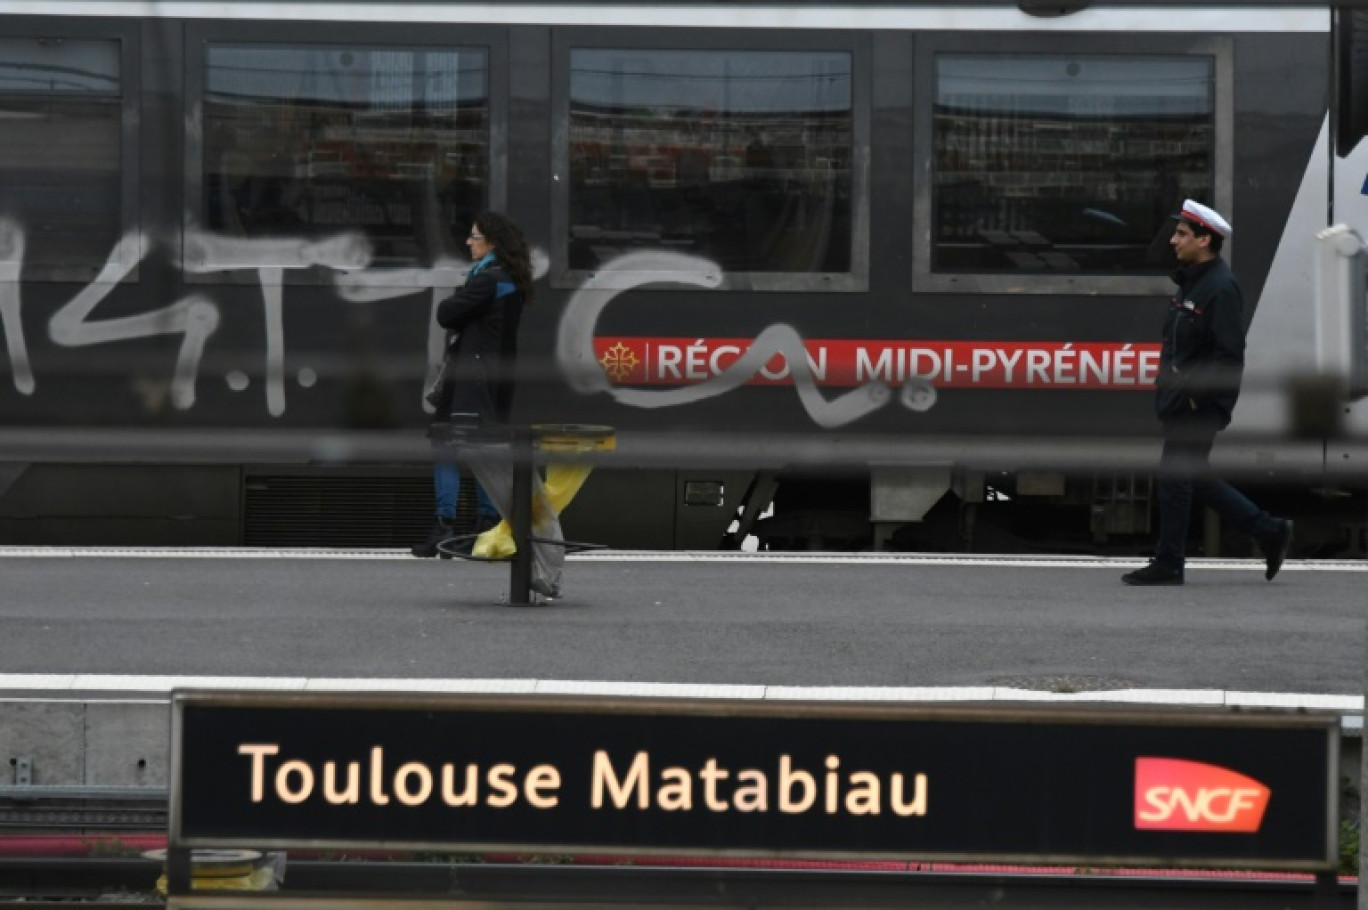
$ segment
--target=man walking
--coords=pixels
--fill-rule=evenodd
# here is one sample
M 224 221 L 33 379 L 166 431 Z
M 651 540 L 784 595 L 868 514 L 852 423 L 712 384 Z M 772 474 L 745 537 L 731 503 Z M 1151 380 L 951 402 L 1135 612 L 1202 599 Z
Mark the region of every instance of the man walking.
M 1227 524 L 1253 537 L 1266 558 L 1265 579 L 1272 580 L 1283 564 L 1291 543 L 1292 522 L 1268 515 L 1227 482 L 1210 475 L 1208 460 L 1217 433 L 1228 425 L 1239 391 L 1244 361 L 1246 327 L 1241 291 L 1230 269 L 1220 255 L 1225 238 L 1233 231 L 1228 221 L 1211 208 L 1189 199 L 1183 203 L 1170 243 L 1180 264 L 1172 278 L 1179 287 L 1170 304 L 1164 324 L 1156 399 L 1157 414 L 1164 428 L 1158 488 L 1159 528 L 1155 557 L 1147 566 L 1121 577 L 1129 585 L 1180 585 L 1184 583 L 1185 545 L 1194 496 L 1216 511 Z

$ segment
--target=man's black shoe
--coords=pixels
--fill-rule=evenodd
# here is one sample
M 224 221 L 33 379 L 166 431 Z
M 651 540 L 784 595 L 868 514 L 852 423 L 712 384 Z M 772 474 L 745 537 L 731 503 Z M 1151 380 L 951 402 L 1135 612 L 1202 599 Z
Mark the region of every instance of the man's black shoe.
M 1277 575 L 1289 552 L 1293 529 L 1293 523 L 1289 520 L 1282 520 L 1278 532 L 1260 545 L 1266 559 L 1265 579 L 1270 581 Z
M 425 540 L 411 547 L 411 552 L 413 556 L 421 558 L 432 558 L 440 555 L 444 558 L 451 558 L 446 554 L 440 554 L 439 547 L 442 543 L 456 535 L 454 520 L 439 517 L 433 530 Z
M 1152 561 L 1149 565 L 1122 576 L 1122 581 L 1129 585 L 1155 586 L 1160 585 L 1184 585 L 1184 573 L 1182 569 L 1176 569 L 1165 565 L 1157 561 Z

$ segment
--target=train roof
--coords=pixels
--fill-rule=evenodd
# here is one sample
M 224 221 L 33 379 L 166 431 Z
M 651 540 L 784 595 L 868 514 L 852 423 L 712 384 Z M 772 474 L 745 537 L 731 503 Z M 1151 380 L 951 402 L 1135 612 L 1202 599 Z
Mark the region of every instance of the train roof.
M 97 16 L 125 18 L 224 19 L 496 24 L 871 30 L 981 30 L 1133 32 L 1329 32 L 1330 4 L 1315 5 L 1223 0 L 1208 0 L 1198 5 L 1184 2 L 1182 15 L 1176 15 L 1168 0 L 1137 4 L 1024 0 L 1020 3 L 937 4 L 863 0 L 789 0 L 782 2 L 755 0 L 676 0 L 670 3 L 644 3 L 627 0 L 545 0 L 535 3 L 442 2 L 438 0 L 405 0 L 396 3 L 367 0 L 295 0 L 276 4 L 257 0 L 165 0 L 161 3 L 139 0 L 0 0 L 0 15 Z

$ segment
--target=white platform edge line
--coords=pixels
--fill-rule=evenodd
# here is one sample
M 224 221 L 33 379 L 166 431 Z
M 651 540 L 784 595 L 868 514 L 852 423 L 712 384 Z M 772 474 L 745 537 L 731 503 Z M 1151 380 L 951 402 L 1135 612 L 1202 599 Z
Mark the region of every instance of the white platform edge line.
M 1064 693 L 1008 687 L 980 686 L 910 687 L 655 683 L 579 680 L 382 678 L 237 677 L 217 676 L 58 674 L 0 674 L 0 691 L 13 700 L 21 693 L 80 693 L 140 695 L 186 689 L 315 692 L 392 692 L 480 694 L 572 694 L 626 697 L 713 698 L 774 701 L 985 702 L 1018 702 L 1143 704 L 1197 707 L 1297 708 L 1355 712 L 1365 711 L 1363 695 L 1266 692 L 1230 690 L 1126 689 Z
M 1145 565 L 1144 557 L 1116 557 L 976 554 L 968 555 L 869 553 L 747 553 L 700 551 L 615 551 L 570 555 L 569 562 L 800 564 L 833 565 L 894 565 L 1101 569 L 1110 570 Z M 315 549 L 50 547 L 0 546 L 0 559 L 50 559 L 81 558 L 120 559 L 211 559 L 413 561 L 411 554 L 403 549 L 362 550 Z M 1368 560 L 1337 560 L 1289 560 L 1282 569 L 1287 572 L 1368 572 Z M 1262 571 L 1263 563 L 1259 559 L 1197 558 L 1188 559 L 1189 570 Z

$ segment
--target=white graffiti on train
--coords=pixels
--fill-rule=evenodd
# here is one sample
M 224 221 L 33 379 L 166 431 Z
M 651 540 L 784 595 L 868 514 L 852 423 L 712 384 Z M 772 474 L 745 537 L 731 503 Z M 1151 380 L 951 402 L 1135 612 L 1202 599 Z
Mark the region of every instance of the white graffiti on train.
M 706 288 L 718 288 L 723 280 L 721 267 L 705 259 L 675 252 L 641 251 L 624 255 L 604 265 L 569 299 L 560 321 L 556 351 L 558 363 L 574 389 L 585 394 L 607 392 L 620 404 L 641 408 L 655 408 L 685 405 L 726 393 L 743 386 L 777 354 L 783 357 L 804 408 L 815 424 L 827 429 L 853 422 L 889 403 L 893 392 L 885 382 L 872 381 L 828 401 L 820 391 L 801 335 L 791 325 L 777 324 L 764 328 L 740 357 L 702 383 L 665 390 L 643 390 L 613 386 L 597 360 L 594 347 L 595 331 L 600 314 L 627 285 L 622 276 L 631 275 L 630 287 L 656 283 L 686 284 Z M 934 389 L 928 399 L 929 384 L 918 382 L 904 388 L 899 400 L 912 410 L 925 410 L 934 399 Z
M 870 381 L 829 401 L 822 395 L 801 335 L 791 325 L 773 324 L 760 333 L 741 356 L 703 383 L 661 391 L 612 387 L 595 358 L 594 333 L 601 312 L 624 289 L 668 282 L 714 289 L 722 284 L 722 269 L 706 259 L 667 251 L 644 251 L 628 254 L 604 266 L 571 297 L 562 316 L 556 343 L 556 358 L 574 390 L 587 394 L 606 391 L 625 407 L 654 408 L 684 405 L 734 391 L 758 373 L 764 375 L 777 354 L 791 376 L 803 406 L 816 424 L 828 428 L 848 424 L 886 405 L 894 396 L 886 381 Z M 349 302 L 377 302 L 422 293 L 429 295 L 431 313 L 426 347 L 430 373 L 440 365 L 444 334 L 434 319 L 437 305 L 463 283 L 469 261 L 444 258 L 428 268 L 371 269 L 371 249 L 360 232 L 344 232 L 318 240 L 299 238 L 249 239 L 213 233 L 188 222 L 183 233 L 181 268 L 190 275 L 254 270 L 262 293 L 266 347 L 264 355 L 266 407 L 272 417 L 285 414 L 284 278 L 287 270 L 319 267 L 330 270 L 339 296 Z M 205 346 L 222 321 L 220 305 L 203 293 L 189 294 L 164 307 L 129 316 L 91 319 L 99 305 L 143 260 L 155 243 L 145 234 L 131 231 L 118 242 L 96 279 L 54 314 L 48 326 L 52 342 L 65 347 L 81 347 L 165 335 L 182 335 L 170 388 L 171 404 L 180 411 L 193 407 Z M 36 384 L 22 328 L 20 282 L 25 246 L 25 229 L 12 219 L 0 218 L 0 325 L 4 330 L 14 386 L 21 394 L 33 395 Z M 935 399 L 935 388 L 915 378 L 902 387 L 900 401 L 911 410 L 925 410 Z M 549 269 L 549 257 L 540 249 L 533 251 L 534 277 L 541 278 Z M 230 389 L 246 390 L 246 375 L 236 370 L 229 378 Z
M 412 268 L 389 270 L 364 270 L 338 274 L 334 280 L 340 297 L 350 302 L 367 303 L 408 296 L 427 290 L 430 298 L 429 329 L 426 343 L 428 371 L 424 384 L 425 389 L 435 378 L 443 356 L 444 331 L 436 324 L 436 310 L 439 303 L 462 285 L 470 264 L 466 260 L 440 259 L 429 269 Z M 434 408 L 424 399 L 423 406 L 430 414 Z
M 52 316 L 48 328 L 51 341 L 64 347 L 81 347 L 160 335 L 181 335 L 182 339 L 171 384 L 172 405 L 183 410 L 192 406 L 195 399 L 195 383 L 205 344 L 219 325 L 220 311 L 207 297 L 197 294 L 184 297 L 164 308 L 130 316 L 93 320 L 89 318 L 98 305 L 136 266 L 150 245 L 142 234 L 131 231 L 120 239 L 98 276 Z
M 9 217 L 0 217 L 0 326 L 5 332 L 7 353 L 16 390 L 24 395 L 32 395 L 36 387 L 21 321 L 20 277 L 25 249 L 25 236 L 22 226 Z
M 339 295 L 349 302 L 374 302 L 407 296 L 429 289 L 430 309 L 426 347 L 428 369 L 423 388 L 431 384 L 441 366 L 446 332 L 436 323 L 436 311 L 439 304 L 463 284 L 472 262 L 464 259 L 445 258 L 437 260 L 431 268 L 420 268 L 341 272 L 334 279 Z M 549 270 L 549 257 L 542 249 L 534 248 L 530 253 L 534 279 L 542 278 Z M 430 414 L 434 407 L 424 397 L 422 408 Z
M 343 232 L 318 240 L 291 238 L 250 239 L 213 233 L 187 222 L 181 242 L 166 244 L 184 251 L 179 266 L 190 275 L 254 270 L 262 293 L 266 348 L 264 356 L 266 405 L 272 417 L 285 413 L 284 277 L 287 270 L 320 267 L 332 271 L 340 297 L 351 302 L 371 302 L 422 293 L 430 293 L 433 313 L 427 346 L 429 363 L 440 364 L 443 332 L 435 323 L 435 306 L 464 282 L 469 260 L 444 259 L 425 269 L 370 269 L 372 254 L 367 238 L 360 232 Z M 195 391 L 206 343 L 221 324 L 221 307 L 204 293 L 190 294 L 163 308 L 129 316 L 92 320 L 96 307 L 145 259 L 154 244 L 148 235 L 132 231 L 119 240 L 97 277 L 51 317 L 48 328 L 51 341 L 65 347 L 80 347 L 165 335 L 183 335 L 170 387 L 170 399 L 176 410 L 189 410 L 196 401 Z M 12 218 L 0 217 L 0 316 L 14 387 L 20 394 L 33 395 L 37 386 L 22 325 L 21 275 L 26 247 L 25 228 Z M 539 278 L 549 270 L 549 258 L 542 250 L 532 251 L 534 275 Z M 244 391 L 250 384 L 245 373 L 235 369 L 225 377 L 233 391 Z M 301 370 L 301 385 L 312 386 L 317 377 L 309 369 Z
M 265 360 L 267 411 L 273 416 L 281 416 L 285 411 L 284 365 L 285 343 L 283 321 L 283 287 L 285 270 L 309 268 L 319 266 L 341 272 L 364 269 L 372 260 L 368 239 L 360 232 L 344 232 L 315 241 L 299 238 L 250 239 L 214 234 L 189 224 L 185 230 L 184 270 L 194 274 L 251 269 L 257 272 L 263 297 L 266 344 Z
M 171 399 L 179 410 L 192 407 L 195 396 L 195 381 L 205 342 L 219 325 L 218 307 L 201 295 L 190 295 L 160 309 L 141 314 L 90 321 L 89 316 L 112 289 L 136 267 L 149 243 L 141 233 L 131 232 L 120 239 L 96 278 L 53 315 L 47 328 L 52 342 L 65 347 L 80 347 L 144 337 L 179 334 L 183 336 L 171 384 Z M 9 218 L 0 218 L 0 310 L 15 389 L 25 395 L 33 395 L 36 385 L 22 327 L 20 281 L 26 238 L 23 226 Z
M 170 386 L 171 404 L 180 411 L 194 406 L 196 384 L 206 344 L 221 322 L 220 306 L 203 293 L 189 294 L 164 307 L 129 316 L 91 319 L 98 305 L 142 262 L 154 244 L 147 234 L 131 231 L 120 239 L 96 278 L 51 317 L 48 327 L 50 340 L 63 347 L 81 347 L 165 335 L 183 335 Z M 267 409 L 275 417 L 285 412 L 284 378 L 283 279 L 285 270 L 320 266 L 342 272 L 366 268 L 372 258 L 366 238 L 358 232 L 346 232 L 315 241 L 299 238 L 247 239 L 218 235 L 188 224 L 184 233 L 184 271 L 196 274 L 249 269 L 256 270 L 263 293 L 267 345 L 265 354 Z M 24 227 L 11 218 L 0 217 L 0 325 L 4 330 L 14 386 L 23 395 L 32 395 L 37 388 L 22 326 L 21 274 L 26 244 Z

